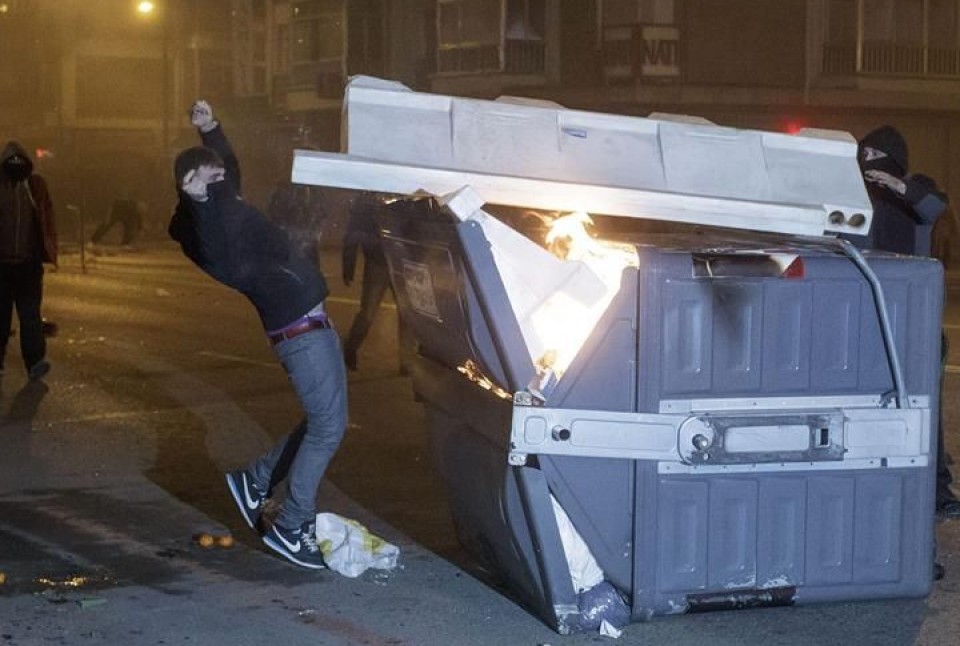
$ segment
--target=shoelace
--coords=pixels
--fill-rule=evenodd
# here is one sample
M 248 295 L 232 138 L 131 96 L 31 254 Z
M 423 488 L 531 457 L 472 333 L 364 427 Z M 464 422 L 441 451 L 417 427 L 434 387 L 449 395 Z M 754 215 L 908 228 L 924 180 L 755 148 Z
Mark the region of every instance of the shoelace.
M 249 497 L 257 502 L 257 508 L 260 509 L 264 507 L 266 500 L 266 493 L 259 488 L 256 484 L 249 482 L 248 487 L 249 491 L 253 494 Z
M 315 532 L 315 525 L 310 525 L 305 529 L 301 529 L 301 535 L 300 537 L 303 544 L 309 552 L 314 553 L 320 552 L 316 539 Z

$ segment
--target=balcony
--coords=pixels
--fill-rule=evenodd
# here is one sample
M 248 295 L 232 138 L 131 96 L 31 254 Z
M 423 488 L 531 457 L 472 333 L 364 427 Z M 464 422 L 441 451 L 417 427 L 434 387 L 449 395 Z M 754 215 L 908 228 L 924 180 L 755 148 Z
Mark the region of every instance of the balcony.
M 545 46 L 543 40 L 531 40 L 505 39 L 505 49 L 504 72 L 508 74 L 531 75 L 543 75 L 545 71 Z
M 463 74 L 489 72 L 500 72 L 513 75 L 543 75 L 545 71 L 545 43 L 541 40 L 519 39 L 505 39 L 502 44 L 490 43 L 467 43 L 442 46 L 438 51 L 437 70 L 438 74 Z
M 822 73 L 826 75 L 878 75 L 920 78 L 960 78 L 960 48 L 926 47 L 922 45 L 909 45 L 880 42 L 864 42 L 862 46 L 860 64 L 858 69 L 856 44 L 842 45 L 826 45 L 823 49 Z

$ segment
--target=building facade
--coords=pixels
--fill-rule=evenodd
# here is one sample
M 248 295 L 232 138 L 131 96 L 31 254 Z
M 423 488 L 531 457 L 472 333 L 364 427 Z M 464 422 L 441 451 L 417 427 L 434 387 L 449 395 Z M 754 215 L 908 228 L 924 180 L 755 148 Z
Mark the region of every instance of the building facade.
M 81 205 L 90 220 L 101 218 L 113 197 L 129 188 L 154 206 L 158 223 L 165 219 L 174 196 L 168 172 L 174 153 L 196 141 L 182 112 L 195 97 L 211 100 L 230 125 L 230 134 L 244 155 L 246 190 L 255 200 L 264 200 L 274 184 L 288 176 L 292 148 L 338 149 L 343 86 L 351 75 L 364 74 L 393 79 L 421 91 L 488 98 L 511 95 L 549 99 L 572 108 L 638 115 L 665 112 L 698 115 L 727 126 L 792 131 L 808 126 L 846 130 L 858 136 L 885 122 L 899 127 L 908 138 L 913 169 L 933 176 L 949 191 L 960 193 L 960 119 L 960 0 L 284 0 L 155 0 L 153 12 L 139 14 L 135 0 L 6 0 L 0 3 L 0 85 L 7 100 L 0 104 L 0 127 L 29 146 L 52 153 L 39 160 L 60 199 Z
M 935 176 L 946 188 L 960 191 L 960 165 L 950 163 L 960 150 L 956 119 L 960 110 L 960 0 L 695 0 L 365 0 L 305 0 L 299 1 L 235 0 L 269 7 L 265 41 L 269 45 L 261 92 L 299 123 L 312 123 L 316 146 L 335 147 L 342 85 L 352 74 L 370 74 L 399 80 L 419 90 L 490 98 L 506 94 L 539 97 L 582 109 L 641 115 L 659 112 L 694 114 L 728 126 L 793 131 L 806 127 L 843 129 L 859 136 L 884 122 L 898 126 L 908 138 L 914 169 Z

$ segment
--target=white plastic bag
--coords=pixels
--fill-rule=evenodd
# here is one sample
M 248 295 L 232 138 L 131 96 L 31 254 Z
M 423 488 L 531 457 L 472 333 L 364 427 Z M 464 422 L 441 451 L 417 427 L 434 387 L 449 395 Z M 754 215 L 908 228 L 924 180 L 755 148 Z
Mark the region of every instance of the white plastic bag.
M 604 574 L 585 542 L 576 529 L 566 513 L 557 500 L 551 494 L 551 499 L 562 543 L 570 571 L 571 578 L 575 592 L 579 593 L 592 588 L 604 580 Z
M 316 515 L 316 540 L 328 567 L 345 576 L 353 578 L 358 576 L 369 568 L 390 570 L 396 567 L 400 549 L 375 535 L 357 521 L 331 513 L 321 513 Z

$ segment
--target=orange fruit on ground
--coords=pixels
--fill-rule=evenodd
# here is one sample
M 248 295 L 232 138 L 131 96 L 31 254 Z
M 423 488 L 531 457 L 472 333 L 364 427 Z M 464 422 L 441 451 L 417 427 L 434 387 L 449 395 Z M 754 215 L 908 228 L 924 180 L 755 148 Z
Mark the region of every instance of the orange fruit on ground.
M 205 533 L 201 533 L 197 535 L 196 534 L 195 539 L 196 543 L 202 547 L 206 548 L 213 547 L 215 540 L 213 536 L 209 534 Z
M 217 544 L 222 548 L 231 548 L 234 544 L 234 538 L 230 534 L 217 537 Z

